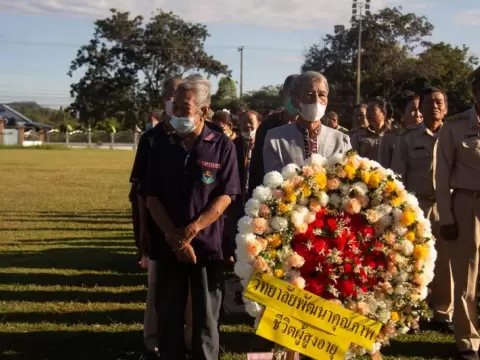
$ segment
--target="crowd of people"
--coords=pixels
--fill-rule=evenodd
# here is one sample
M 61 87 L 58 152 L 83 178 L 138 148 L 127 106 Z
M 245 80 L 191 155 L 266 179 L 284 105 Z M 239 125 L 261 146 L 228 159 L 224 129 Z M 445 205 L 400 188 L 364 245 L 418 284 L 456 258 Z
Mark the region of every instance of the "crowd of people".
M 152 111 L 150 127 L 140 138 L 131 176 L 131 193 L 134 228 L 141 266 L 148 269 L 148 288 L 144 326 L 145 353 L 142 358 L 172 360 L 191 358 L 195 360 L 217 360 L 219 355 L 219 319 L 223 300 L 225 264 L 234 264 L 236 223 L 243 214 L 244 205 L 267 172 L 280 170 L 291 162 L 301 166 L 313 153 L 328 157 L 344 154 L 352 148 L 361 156 L 374 160 L 398 174 L 409 191 L 415 194 L 425 215 L 431 222 L 438 253 L 435 275 L 429 298 L 434 317 L 428 329 L 454 334 L 460 359 L 479 360 L 480 337 L 477 331 L 477 282 L 480 253 L 480 67 L 469 78 L 476 105 L 466 112 L 448 117 L 448 95 L 440 88 L 427 88 L 420 95 L 409 91 L 396 106 L 402 115 L 393 121 L 387 115 L 387 103 L 378 97 L 354 107 L 351 130 L 340 126 L 338 114 L 327 111 L 329 89 L 327 80 L 322 74 L 311 71 L 287 77 L 279 94 L 284 106 L 263 117 L 252 109 L 233 115 L 227 110 L 212 113 L 210 109 L 211 83 L 198 75 L 165 81 L 162 110 Z

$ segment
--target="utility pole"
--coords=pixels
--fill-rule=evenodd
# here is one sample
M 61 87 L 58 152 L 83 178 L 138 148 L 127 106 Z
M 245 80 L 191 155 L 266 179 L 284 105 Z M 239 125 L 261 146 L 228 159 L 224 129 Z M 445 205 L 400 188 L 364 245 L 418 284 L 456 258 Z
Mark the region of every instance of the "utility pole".
M 352 22 L 358 19 L 358 30 L 359 34 L 358 41 L 357 64 L 357 68 L 356 73 L 357 73 L 356 84 L 356 103 L 360 105 L 361 99 L 361 64 L 362 42 L 362 23 L 364 15 L 369 15 L 370 15 L 370 0 L 364 0 L 367 2 L 362 2 L 357 0 L 353 0 L 352 9 Z M 365 14 L 364 13 L 364 8 L 365 10 Z
M 244 46 L 238 47 L 238 49 L 240 53 L 240 92 L 239 97 L 241 101 L 243 97 L 243 54 Z

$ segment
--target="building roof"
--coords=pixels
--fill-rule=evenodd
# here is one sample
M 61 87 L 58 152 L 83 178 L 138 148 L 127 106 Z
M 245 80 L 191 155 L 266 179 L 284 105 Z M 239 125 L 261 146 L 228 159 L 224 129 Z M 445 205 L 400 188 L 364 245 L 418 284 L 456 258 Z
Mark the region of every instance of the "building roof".
M 0 111 L 2 110 L 6 110 L 13 114 L 15 116 L 14 119 L 15 124 L 18 125 L 18 123 L 22 122 L 25 127 L 28 128 L 33 128 L 52 129 L 53 127 L 49 125 L 37 123 L 38 122 L 33 121 L 22 114 L 8 105 L 4 104 L 0 104 Z M 7 118 L 7 116 L 3 116 L 3 118 Z M 2 117 L 1 114 L 0 117 Z

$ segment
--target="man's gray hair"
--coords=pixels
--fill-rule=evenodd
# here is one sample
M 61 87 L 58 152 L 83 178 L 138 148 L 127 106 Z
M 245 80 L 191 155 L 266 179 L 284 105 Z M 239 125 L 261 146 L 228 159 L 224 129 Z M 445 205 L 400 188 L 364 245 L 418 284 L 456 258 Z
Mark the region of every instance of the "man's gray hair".
M 298 80 L 299 74 L 291 74 L 293 75 L 289 75 L 285 80 L 282 89 L 283 93 L 286 94 L 291 95 L 295 89 L 297 78 Z
M 195 102 L 198 108 L 202 108 L 210 105 L 211 99 L 211 84 L 209 80 L 204 78 L 199 75 L 193 75 L 188 77 L 187 77 L 179 84 L 178 89 L 182 88 L 186 90 L 192 90 L 195 95 Z
M 312 82 L 319 81 L 323 82 L 325 85 L 327 90 L 327 94 L 329 92 L 329 88 L 328 81 L 324 75 L 318 72 L 312 71 L 306 71 L 299 75 L 297 78 L 295 89 L 295 92 L 298 96 L 303 88 L 306 84 L 311 85 Z

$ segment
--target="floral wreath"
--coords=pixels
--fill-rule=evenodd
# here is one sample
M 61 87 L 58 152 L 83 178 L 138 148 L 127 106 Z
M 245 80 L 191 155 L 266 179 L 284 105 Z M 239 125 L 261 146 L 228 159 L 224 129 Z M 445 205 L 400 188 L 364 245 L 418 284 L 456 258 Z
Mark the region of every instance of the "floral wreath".
M 428 292 L 428 284 L 433 280 L 436 256 L 435 243 L 430 224 L 424 215 L 415 196 L 408 193 L 392 171 L 383 168 L 376 162 L 359 156 L 353 150 L 344 155 L 327 159 L 315 154 L 302 167 L 292 164 L 286 166 L 281 172 L 272 172 L 265 175 L 264 185 L 256 188 L 251 199 L 245 205 L 246 216 L 239 220 L 238 227 L 235 272 L 241 279 L 245 289 L 254 271 L 267 273 L 383 324 L 372 353 L 389 343 L 389 339 L 418 327 L 419 318 L 427 315 L 426 299 Z M 261 305 L 244 298 L 248 314 L 258 319 L 264 310 Z M 366 350 L 352 344 L 347 357 L 365 354 Z

